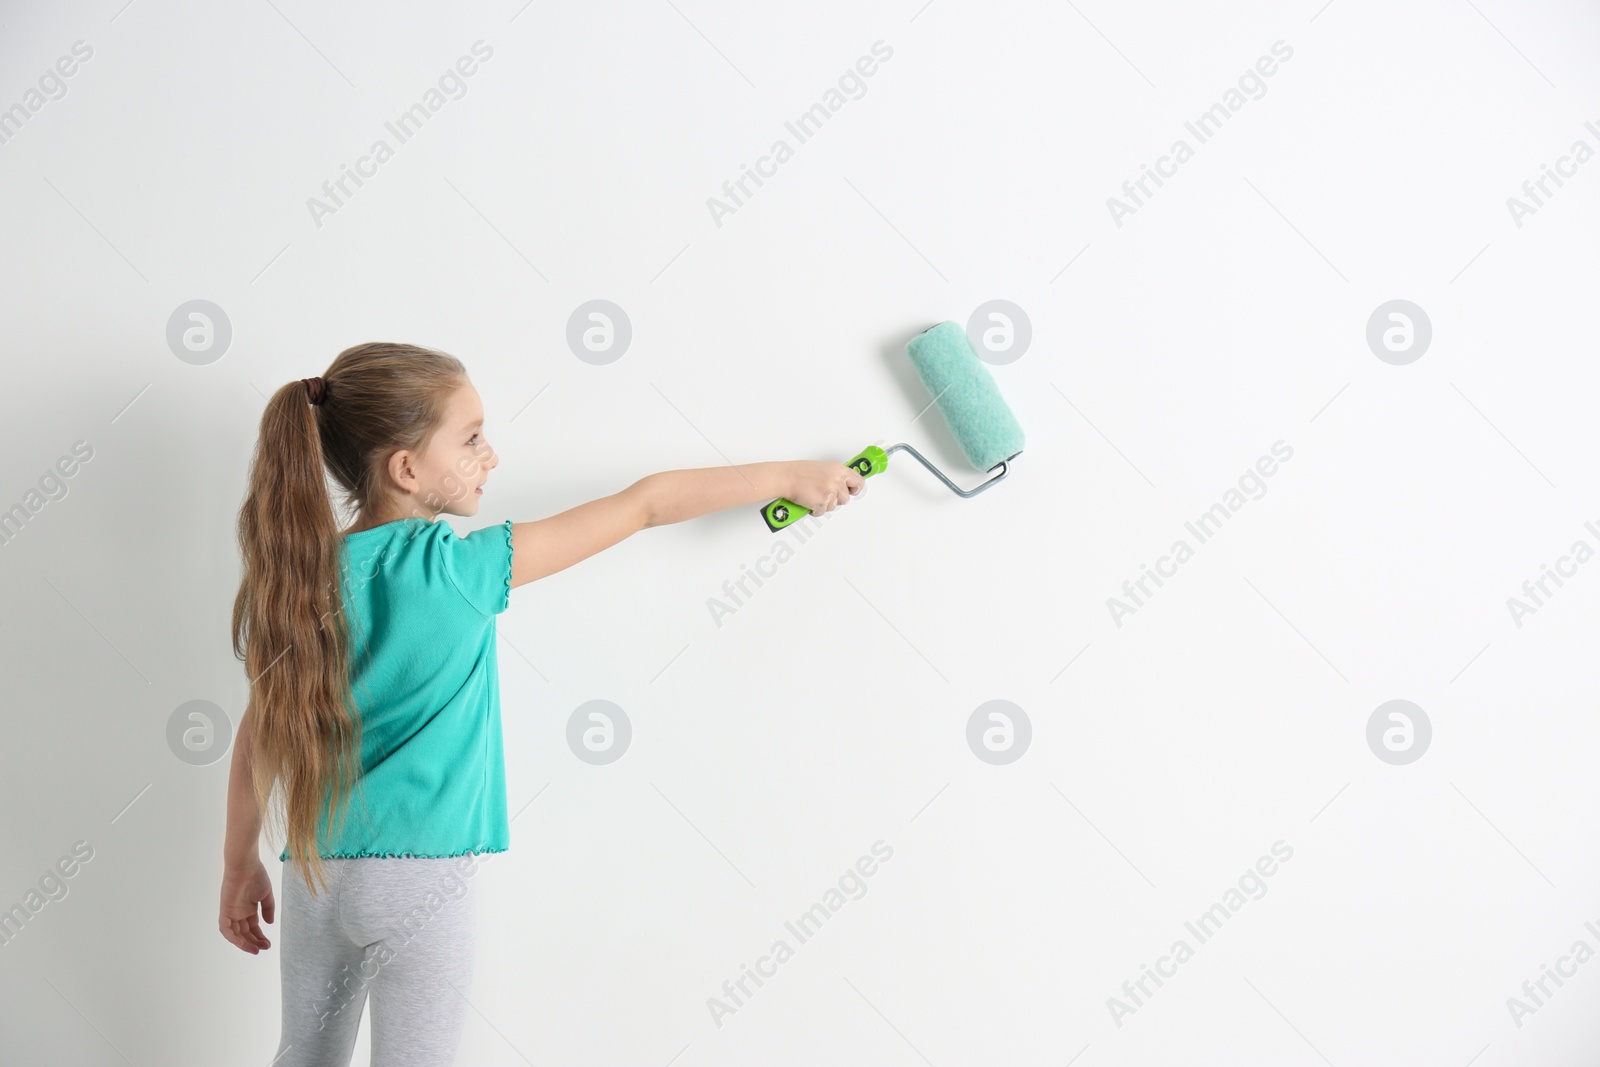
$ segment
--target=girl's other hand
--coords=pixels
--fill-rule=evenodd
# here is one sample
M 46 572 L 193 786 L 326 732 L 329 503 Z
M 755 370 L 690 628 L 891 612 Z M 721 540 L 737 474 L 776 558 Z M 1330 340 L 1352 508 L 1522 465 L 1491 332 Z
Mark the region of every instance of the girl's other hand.
M 825 513 L 848 502 L 855 495 L 859 495 L 864 491 L 865 478 L 853 468 L 837 462 L 801 460 L 791 462 L 791 488 L 786 497 L 815 514 Z
M 270 877 L 263 863 L 258 859 L 239 865 L 225 865 L 221 894 L 219 926 L 222 935 L 244 951 L 256 954 L 272 945 L 262 932 L 257 920 L 257 905 L 260 904 L 260 917 L 270 925 L 275 919 L 275 904 Z

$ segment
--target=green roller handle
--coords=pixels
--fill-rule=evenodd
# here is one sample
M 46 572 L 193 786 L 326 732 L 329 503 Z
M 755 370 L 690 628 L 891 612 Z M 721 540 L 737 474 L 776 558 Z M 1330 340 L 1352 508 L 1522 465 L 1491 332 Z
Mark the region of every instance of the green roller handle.
M 775 532 L 811 513 L 809 509 L 803 507 L 785 498 L 779 498 L 764 506 L 761 513 L 769 529 Z M 886 470 L 887 456 L 884 450 L 872 444 L 843 465 L 853 468 L 865 478 Z

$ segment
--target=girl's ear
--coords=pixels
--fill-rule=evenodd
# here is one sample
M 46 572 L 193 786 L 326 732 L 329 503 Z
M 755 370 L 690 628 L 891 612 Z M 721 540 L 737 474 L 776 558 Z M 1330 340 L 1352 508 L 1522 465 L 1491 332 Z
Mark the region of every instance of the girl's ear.
M 390 456 L 386 468 L 391 479 L 401 489 L 408 492 L 414 492 L 420 487 L 419 479 L 412 468 L 413 454 L 408 450 L 400 450 Z

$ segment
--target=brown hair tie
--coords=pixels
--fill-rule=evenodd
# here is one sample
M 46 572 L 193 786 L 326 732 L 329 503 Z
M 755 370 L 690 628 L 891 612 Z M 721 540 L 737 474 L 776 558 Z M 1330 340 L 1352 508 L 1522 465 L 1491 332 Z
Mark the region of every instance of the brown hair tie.
M 327 386 L 323 378 L 318 376 L 302 379 L 301 380 L 306 386 L 310 405 L 319 405 L 323 403 L 327 392 Z

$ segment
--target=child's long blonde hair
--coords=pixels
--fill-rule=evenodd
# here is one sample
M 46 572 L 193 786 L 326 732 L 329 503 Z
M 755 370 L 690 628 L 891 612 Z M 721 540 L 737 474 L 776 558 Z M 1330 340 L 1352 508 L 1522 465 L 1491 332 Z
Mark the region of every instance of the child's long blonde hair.
M 462 362 L 443 352 L 406 344 L 373 342 L 344 349 L 321 376 L 326 388 L 321 404 L 311 405 L 306 384 L 298 380 L 280 387 L 266 404 L 237 529 L 243 572 L 233 611 L 233 647 L 250 680 L 252 779 L 258 806 L 268 827 L 284 826 L 289 855 L 315 896 L 313 877 L 326 886 L 317 833 L 325 805 L 342 827 L 349 795 L 360 774 L 360 724 L 349 681 L 349 630 L 340 589 L 342 539 L 325 473 L 330 473 L 354 509 L 367 516 L 396 510 L 396 495 L 386 483 L 385 464 L 398 449 L 421 450 L 441 420 L 450 394 L 469 380 Z M 274 819 L 269 805 L 275 783 L 282 782 L 286 817 Z

